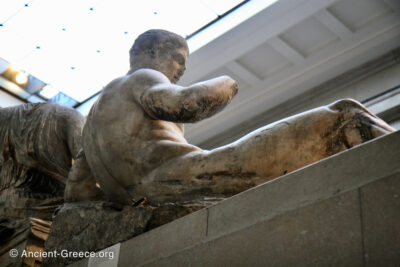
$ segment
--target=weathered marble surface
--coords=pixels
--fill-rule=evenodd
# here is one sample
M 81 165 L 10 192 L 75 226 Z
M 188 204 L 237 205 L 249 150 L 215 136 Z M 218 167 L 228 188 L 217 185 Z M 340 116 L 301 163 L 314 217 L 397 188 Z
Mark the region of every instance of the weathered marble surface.
M 66 192 L 66 201 L 77 201 L 90 199 L 89 195 L 99 196 L 96 181 L 100 186 L 108 200 L 124 204 L 140 203 L 144 198 L 152 205 L 170 203 L 203 203 L 206 197 L 227 197 L 359 144 L 376 137 L 395 130 L 371 113 L 359 103 L 353 100 L 343 100 L 284 119 L 250 133 L 234 143 L 208 151 L 187 143 L 184 137 L 183 123 L 194 122 L 207 118 L 222 110 L 232 99 L 238 91 L 237 83 L 229 76 L 223 76 L 184 87 L 175 84 L 184 72 L 188 53 L 187 44 L 183 38 L 175 34 L 160 30 L 151 30 L 138 37 L 130 52 L 131 68 L 127 74 L 114 80 L 106 86 L 102 94 L 89 113 L 82 135 L 82 141 L 85 157 L 81 157 L 78 169 L 70 174 Z M 89 173 L 91 169 L 92 175 L 79 175 L 79 173 Z
M 121 205 L 109 202 L 91 201 L 92 202 L 69 203 L 62 205 L 56 212 L 49 237 L 46 242 L 46 251 L 61 251 L 63 250 L 81 252 L 95 252 L 120 242 L 124 241 L 142 233 L 195 211 L 204 206 L 195 206 L 187 207 L 170 204 L 159 207 L 152 207 L 147 205 L 133 206 Z M 44 259 L 43 266 L 63 266 L 66 264 L 77 260 L 78 259 L 57 257 Z
M 65 184 L 72 162 L 80 147 L 81 130 L 85 119 L 75 110 L 51 103 L 43 104 L 26 104 L 9 108 L 0 108 L 0 146 L 1 150 L 0 157 L 0 262 L 8 262 L 8 251 L 26 241 L 26 248 L 35 250 L 44 248 L 44 241 L 47 237 L 54 210 L 63 202 Z M 30 260 L 26 259 L 24 264 L 31 264 Z

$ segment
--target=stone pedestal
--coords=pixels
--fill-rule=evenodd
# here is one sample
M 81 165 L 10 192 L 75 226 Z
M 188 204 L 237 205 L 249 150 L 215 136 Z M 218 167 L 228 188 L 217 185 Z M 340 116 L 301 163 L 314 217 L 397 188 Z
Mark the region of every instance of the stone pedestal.
M 73 261 L 79 260 L 79 257 L 63 257 L 68 252 L 96 252 L 112 245 L 129 239 L 151 229 L 176 219 L 203 207 L 197 206 L 185 207 L 172 204 L 158 207 L 153 207 L 146 205 L 134 207 L 130 206 L 122 206 L 112 203 L 100 202 L 67 203 L 60 207 L 55 214 L 50 234 L 45 244 L 46 252 L 55 252 L 59 254 L 55 257 L 48 257 L 44 259 L 43 266 L 63 266 Z
M 399 227 L 400 213 L 400 131 L 361 145 L 246 191 L 233 197 L 118 244 L 118 256 L 111 261 L 107 262 L 108 266 L 349 266 L 398 266 L 400 261 Z M 72 264 L 73 267 L 96 266 L 92 259 L 85 259 Z

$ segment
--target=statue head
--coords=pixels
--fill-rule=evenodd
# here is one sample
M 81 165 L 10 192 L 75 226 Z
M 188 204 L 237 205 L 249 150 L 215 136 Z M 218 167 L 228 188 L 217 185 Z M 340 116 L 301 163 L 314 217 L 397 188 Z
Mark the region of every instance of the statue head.
M 183 74 L 186 67 L 186 62 L 188 55 L 188 47 L 185 39 L 177 34 L 163 30 L 149 30 L 140 35 L 135 41 L 130 51 L 130 62 L 131 70 L 135 70 L 143 68 L 147 68 L 154 69 L 161 72 L 169 78 L 172 83 L 176 83 Z

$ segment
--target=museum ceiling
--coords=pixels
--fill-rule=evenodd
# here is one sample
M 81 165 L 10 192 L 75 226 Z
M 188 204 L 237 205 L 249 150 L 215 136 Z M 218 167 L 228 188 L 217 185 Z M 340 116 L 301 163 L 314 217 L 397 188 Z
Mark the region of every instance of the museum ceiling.
M 400 2 L 396 0 L 295 0 L 297 1 L 281 0 L 192 54 L 189 60 L 186 73 L 181 80 L 181 84 L 189 84 L 218 75 L 227 74 L 237 80 L 239 85 L 239 93 L 228 107 L 221 113 L 204 121 L 186 127 L 185 135 L 191 143 L 202 144 L 213 136 L 228 132 L 237 125 L 246 128 L 246 122 L 290 99 L 294 99 L 308 90 L 387 53 L 400 46 Z
M 129 2 L 120 0 L 121 5 L 109 4 L 115 1 L 67 1 L 35 0 L 28 3 L 27 8 L 24 1 L 8 1 L 19 4 L 20 9 L 8 11 L 8 18 L 1 8 L 0 17 L 4 23 L 0 30 L 3 41 L 5 29 L 10 29 L 8 37 L 18 41 L 0 43 L 0 52 L 14 46 L 20 53 L 4 55 L 5 60 L 15 61 L 29 69 L 41 80 L 49 83 L 51 77 L 59 77 L 60 81 L 53 83 L 53 93 L 61 91 L 60 99 L 86 114 L 96 97 L 88 99 L 99 91 L 110 80 L 125 73 L 128 67 L 127 51 L 137 34 L 149 28 L 165 28 L 187 36 L 236 6 L 242 5 L 227 16 L 221 17 L 218 22 L 190 37 L 188 41 L 192 51 L 185 74 L 179 83 L 185 85 L 226 73 L 238 81 L 240 90 L 233 102 L 220 114 L 196 124 L 186 126 L 185 134 L 190 143 L 203 144 L 212 137 L 228 132 L 235 127 L 246 127 L 246 122 L 302 94 L 315 87 L 365 63 L 380 57 L 400 46 L 400 2 L 396 0 L 284 0 L 216 1 L 190 1 L 147 1 L 151 4 L 141 11 L 134 8 L 120 7 Z M 151 15 L 150 21 L 135 26 L 126 22 L 133 17 L 143 18 L 145 12 Z M 59 12 L 45 12 L 40 18 L 32 16 L 34 8 L 48 10 L 53 8 Z M 42 27 L 50 30 L 50 34 L 36 33 L 32 27 Z M 41 61 L 36 71 L 27 67 Z M 41 56 L 49 52 L 48 63 L 44 62 Z M 27 38 L 37 41 L 25 47 Z M 136 31 L 128 30 L 126 25 L 137 27 Z M 211 6 L 222 2 L 226 3 L 220 6 Z M 21 24 L 28 17 L 30 22 Z M 187 23 L 196 17 L 198 21 Z M 122 15 L 114 15 L 122 10 Z M 163 9 L 178 6 L 171 10 Z M 202 16 L 193 16 L 202 12 Z M 179 18 L 178 22 L 170 18 Z
M 50 86 L 29 88 L 28 93 L 39 91 L 31 97 L 17 90 L 11 91 L 29 102 L 41 101 L 37 98 L 51 99 L 60 92 L 65 94 L 54 101 L 69 106 L 77 106 L 98 92 L 111 80 L 126 73 L 129 68 L 128 52 L 133 42 L 140 33 L 152 28 L 163 28 L 187 37 L 191 52 L 195 50 L 277 0 L 260 1 L 226 0 L 213 1 L 209 0 L 176 0 L 166 1 L 158 0 L 142 1 L 118 0 L 114 1 L 98 0 L 69 1 L 65 0 L 6 0 L 0 2 L 0 55 L 3 65 L 11 64 L 15 68 L 23 70 L 29 75 L 39 79 Z M 20 83 L 25 90 L 24 84 Z

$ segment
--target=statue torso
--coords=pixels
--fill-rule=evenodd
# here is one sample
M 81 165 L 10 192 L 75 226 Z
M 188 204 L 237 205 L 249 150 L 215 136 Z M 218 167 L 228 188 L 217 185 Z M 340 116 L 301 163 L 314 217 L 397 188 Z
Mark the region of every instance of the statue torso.
M 93 171 L 95 176 L 111 176 L 125 186 L 132 185 L 138 182 L 151 171 L 174 158 L 200 149 L 187 143 L 183 135 L 183 124 L 154 119 L 147 115 L 140 103 L 139 95 L 147 88 L 141 81 L 141 77 L 133 77 L 134 73 L 115 80 L 108 85 L 89 113 L 83 132 L 83 144 L 87 159 L 91 166 L 100 166 Z M 131 81 L 126 82 L 127 78 Z

